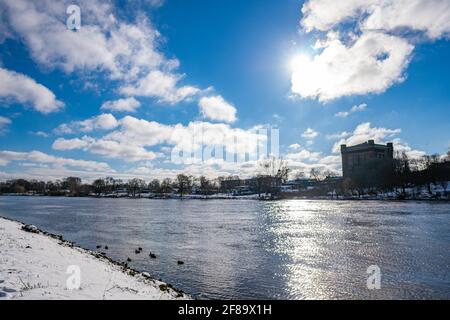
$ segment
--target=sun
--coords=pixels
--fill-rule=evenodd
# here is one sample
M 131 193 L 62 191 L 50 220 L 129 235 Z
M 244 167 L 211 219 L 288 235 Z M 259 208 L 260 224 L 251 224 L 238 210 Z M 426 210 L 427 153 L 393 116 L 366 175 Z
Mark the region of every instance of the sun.
M 305 54 L 298 54 L 294 56 L 293 56 L 290 61 L 290 68 L 293 73 L 305 68 L 305 67 L 309 65 L 311 61 L 310 57 Z

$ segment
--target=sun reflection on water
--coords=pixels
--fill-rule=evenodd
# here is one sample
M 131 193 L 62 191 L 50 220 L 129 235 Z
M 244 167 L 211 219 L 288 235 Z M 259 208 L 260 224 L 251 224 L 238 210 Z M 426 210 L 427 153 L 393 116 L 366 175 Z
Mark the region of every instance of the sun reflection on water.
M 363 279 L 365 270 L 353 261 L 354 257 L 349 254 L 355 245 L 360 247 L 356 251 L 365 252 L 365 245 L 356 240 L 352 232 L 358 231 L 348 225 L 348 217 L 352 210 L 347 206 L 343 207 L 329 202 L 296 200 L 291 200 L 268 205 L 268 214 L 279 223 L 272 223 L 269 232 L 273 235 L 275 252 L 286 257 L 284 279 L 286 283 L 286 288 L 289 297 L 297 299 L 332 299 L 343 295 L 351 297 L 355 286 L 362 287 L 364 283 Z M 355 272 L 360 275 L 360 281 L 356 282 L 354 276 Z

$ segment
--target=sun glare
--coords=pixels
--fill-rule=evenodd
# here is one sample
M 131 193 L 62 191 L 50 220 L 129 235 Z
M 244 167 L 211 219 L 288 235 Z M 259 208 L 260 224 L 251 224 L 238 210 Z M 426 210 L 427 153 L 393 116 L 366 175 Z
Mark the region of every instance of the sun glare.
M 307 55 L 303 54 L 299 54 L 292 57 L 292 58 L 290 62 L 290 67 L 292 72 L 295 72 L 301 70 L 301 69 L 306 67 L 310 63 L 310 59 Z

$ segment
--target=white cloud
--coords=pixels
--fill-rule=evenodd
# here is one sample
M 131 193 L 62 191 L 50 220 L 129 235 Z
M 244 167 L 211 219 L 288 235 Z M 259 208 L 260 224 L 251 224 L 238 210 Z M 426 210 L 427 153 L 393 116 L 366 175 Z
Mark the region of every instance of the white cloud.
M 311 128 L 308 128 L 302 135 L 303 138 L 312 139 L 316 138 L 319 134 L 319 133 Z
M 160 102 L 164 103 L 174 104 L 192 97 L 200 92 L 200 89 L 193 86 L 184 86 L 178 87 L 178 83 L 183 76 L 164 73 L 158 70 L 151 72 L 145 77 L 136 82 L 135 84 L 124 86 L 120 89 L 121 94 L 157 98 Z
M 344 111 L 336 113 L 335 116 L 338 117 L 345 118 L 349 116 L 350 114 L 358 112 L 362 112 L 362 111 L 366 110 L 367 106 L 367 104 L 363 103 L 365 104 L 355 105 L 348 111 Z
M 404 142 L 403 140 L 399 138 L 395 138 L 393 141 L 395 153 L 404 153 L 411 159 L 419 159 L 426 155 L 427 154 L 423 151 L 414 149 L 410 147 L 408 143 Z
M 98 154 L 110 158 L 116 158 L 131 162 L 155 159 L 158 154 L 146 148 L 159 146 L 175 148 L 181 152 L 201 152 L 204 147 L 223 146 L 230 152 L 235 151 L 241 154 L 246 154 L 255 157 L 261 144 L 266 143 L 267 137 L 258 133 L 257 128 L 246 130 L 231 127 L 226 123 L 191 122 L 186 126 L 180 124 L 168 125 L 127 116 L 118 121 L 119 126 L 116 130 L 109 133 L 100 138 L 96 138 L 85 136 L 81 138 L 67 139 L 57 139 L 52 146 L 57 150 L 71 150 L 80 149 L 94 154 Z M 196 154 L 195 162 L 199 160 Z
M 424 32 L 429 39 L 437 39 L 450 34 L 450 2 L 445 0 L 390 0 L 373 7 L 368 17 L 363 24 L 363 29 L 373 29 L 389 31 L 394 31 L 401 28 L 407 28 L 413 30 Z
M 303 4 L 301 25 L 307 33 L 315 30 L 328 34 L 328 40 L 316 42 L 315 49 L 324 50 L 312 58 L 299 59 L 292 77 L 292 91 L 304 98 L 316 98 L 323 102 L 345 96 L 383 92 L 393 85 L 404 80 L 404 73 L 410 61 L 414 46 L 411 44 L 419 39 L 410 37 L 411 31 L 420 33 L 432 40 L 450 36 L 450 2 L 445 0 L 348 0 L 344 1 L 326 0 L 308 0 Z M 338 115 L 344 117 L 348 115 L 345 111 Z M 344 31 L 348 25 L 353 26 Z M 345 33 L 342 37 L 338 31 Z
M 49 137 L 49 134 L 43 131 L 38 131 L 34 132 L 31 132 L 37 136 L 45 138 Z
M 299 150 L 301 147 L 301 145 L 297 143 L 293 144 L 292 143 L 289 147 L 289 149 L 295 150 Z
M 232 105 L 226 101 L 220 96 L 213 96 L 211 97 L 202 97 L 199 102 L 200 111 L 204 118 L 206 118 L 217 121 L 221 121 L 229 123 L 232 123 L 236 121 L 236 108 Z
M 108 177 L 113 175 L 117 178 L 124 179 L 124 180 L 137 177 L 135 176 L 124 174 L 109 170 L 95 170 L 95 172 L 87 170 L 62 167 L 55 167 L 43 164 L 31 164 L 21 168 L 20 172 L 0 172 L 0 179 L 4 180 L 17 179 L 21 179 L 45 181 L 50 181 L 61 180 L 68 177 L 80 177 L 83 181 L 88 183 L 100 177 Z
M 134 162 L 148 160 L 153 160 L 157 157 L 155 153 L 147 150 L 144 147 L 136 145 L 132 143 L 127 143 L 104 139 L 97 139 L 86 136 L 81 138 L 68 139 L 58 138 L 53 144 L 53 149 L 63 151 L 80 149 L 94 154 L 103 156 L 107 158 L 111 158 L 120 159 L 127 162 Z
M 339 112 L 334 115 L 337 117 L 344 118 L 348 117 L 350 113 L 346 111 L 342 111 L 344 112 Z
M 25 75 L 12 71 L 6 69 L 0 68 L 0 98 L 27 105 L 29 105 L 37 111 L 46 114 L 60 110 L 64 105 L 64 103 L 56 99 L 54 93 L 44 86 L 38 83 L 34 80 Z
M 8 118 L 3 116 L 0 116 L 0 135 L 5 133 L 8 130 L 8 126 L 13 122 Z
M 291 178 L 295 177 L 298 173 L 302 172 L 304 175 L 308 175 L 311 169 L 316 169 L 321 172 L 325 172 L 330 171 L 338 175 L 341 174 L 341 161 L 340 156 L 328 156 L 322 157 L 320 153 L 316 152 L 311 152 L 312 156 L 308 158 L 308 152 L 302 152 L 297 155 L 295 154 L 288 154 L 286 158 L 288 165 L 291 170 Z
M 401 28 L 424 32 L 430 39 L 436 39 L 447 35 L 450 31 L 450 2 L 445 0 L 348 0 L 344 1 L 324 0 L 309 0 L 304 5 L 302 9 L 303 17 L 301 24 L 307 31 L 311 31 L 315 29 L 322 31 L 327 31 L 334 28 L 344 22 L 358 22 L 362 30 L 382 30 L 388 32 L 392 32 Z
M 336 153 L 340 153 L 340 144 L 346 144 L 350 146 L 363 143 L 369 140 L 375 140 L 376 143 L 383 143 L 388 142 L 387 139 L 392 139 L 396 136 L 401 133 L 401 129 L 389 129 L 381 127 L 371 127 L 371 125 L 368 121 L 367 123 L 363 123 L 357 126 L 353 132 L 347 138 L 343 138 L 339 141 L 334 144 L 332 152 Z
M 322 51 L 312 58 L 300 55 L 295 62 L 292 77 L 292 91 L 304 98 L 316 98 L 323 102 L 329 101 L 343 96 L 360 95 L 371 93 L 381 93 L 394 84 L 404 80 L 404 70 L 408 66 L 413 48 L 407 41 L 397 37 L 376 32 L 365 32 L 356 41 L 348 45 L 335 38 L 330 38 L 320 44 Z
M 354 131 L 351 133 L 344 132 L 340 134 L 330 135 L 341 140 L 335 143 L 332 149 L 333 153 L 340 153 L 340 145 L 345 144 L 349 146 L 360 144 L 368 141 L 369 140 L 373 140 L 377 143 L 385 144 L 388 142 L 392 142 L 394 146 L 394 152 L 404 152 L 411 158 L 417 159 L 426 154 L 423 151 L 414 149 L 401 139 L 397 137 L 401 132 L 401 129 L 391 129 L 380 127 L 372 127 L 370 123 L 362 123 L 356 127 Z
M 191 86 L 178 87 L 178 81 L 183 77 L 176 72 L 180 62 L 175 59 L 168 59 L 159 49 L 159 45 L 164 40 L 145 15 L 137 13 L 137 20 L 130 22 L 121 20 L 115 14 L 115 6 L 110 2 L 91 0 L 82 0 L 78 2 L 82 12 L 82 28 L 76 32 L 69 31 L 65 24 L 67 2 L 60 0 L 56 1 L 44 0 L 38 2 L 22 0 L 5 0 L 0 2 L 0 11 L 4 12 L 5 20 L 2 24 L 3 36 L 11 37 L 24 42 L 35 61 L 49 68 L 59 68 L 67 73 L 78 72 L 97 72 L 100 76 L 105 74 L 112 80 L 118 80 L 121 91 L 131 96 L 133 91 L 137 95 L 153 97 L 162 102 L 174 103 L 189 98 L 200 90 Z M 152 5 L 161 4 L 161 1 L 150 0 Z
M 351 109 L 350 111 L 353 113 L 357 112 L 361 112 L 365 110 L 366 110 L 367 106 L 368 105 L 364 103 L 359 105 L 354 105 Z
M 340 156 L 326 156 L 322 158 L 321 158 L 319 162 L 321 164 L 326 166 L 330 166 L 328 169 L 335 172 L 339 170 L 341 166 L 342 162 L 342 160 Z
M 321 31 L 327 31 L 333 28 L 339 24 L 348 20 L 353 17 L 357 16 L 362 13 L 362 10 L 381 1 L 377 0 L 348 0 L 344 1 L 326 0 L 307 0 L 302 7 L 302 11 L 303 17 L 301 21 L 302 27 L 308 32 L 312 31 L 315 29 Z
M 113 13 L 114 8 L 108 3 L 94 0 L 81 0 L 78 5 L 82 8 L 82 28 L 76 32 L 69 31 L 65 24 L 67 2 L 63 1 L 56 1 L 44 0 L 39 2 L 19 0 L 3 0 L 2 7 L 7 13 L 7 21 L 9 26 L 18 37 L 22 38 L 29 49 L 33 58 L 40 63 L 50 67 L 58 67 L 67 72 L 72 72 L 76 70 L 103 70 L 109 72 L 112 78 L 122 78 L 136 75 L 139 71 L 160 66 L 167 61 L 156 49 L 159 34 L 146 20 L 141 20 L 135 25 L 122 22 L 116 19 Z
M 72 134 L 79 132 L 85 132 L 83 133 L 91 132 L 97 130 L 110 130 L 114 129 L 118 127 L 119 123 L 115 117 L 111 114 L 103 114 L 81 121 L 74 121 L 70 123 L 66 124 L 62 124 L 57 127 L 54 131 L 57 135 Z
M 321 153 L 319 152 L 312 152 L 308 150 L 304 149 L 300 151 L 295 153 L 289 153 L 285 156 L 287 160 L 300 161 L 304 160 L 309 161 L 318 161 L 320 158 L 321 157 Z
M 186 126 L 181 124 L 171 125 L 167 125 L 155 122 L 150 122 L 145 120 L 127 116 L 120 121 L 121 125 L 120 129 L 107 135 L 103 138 L 127 143 L 131 142 L 143 146 L 154 146 L 160 144 L 167 144 L 189 152 L 198 151 L 202 146 L 223 145 L 227 146 L 230 151 L 235 148 L 239 152 L 247 152 L 252 154 L 256 153 L 255 146 L 251 143 L 256 139 L 265 139 L 254 128 L 247 130 L 236 128 L 231 128 L 228 124 L 203 122 L 191 122 Z
M 54 141 L 53 146 L 52 144 L 53 149 L 63 151 L 71 150 L 80 149 L 86 148 L 89 144 L 89 143 L 86 138 L 88 137 L 86 137 L 79 139 L 80 138 L 69 139 L 59 138 Z
M 141 103 L 133 97 L 129 97 L 129 98 L 115 100 L 113 101 L 106 101 L 106 102 L 102 104 L 101 109 L 103 110 L 107 110 L 119 112 L 136 112 L 136 111 L 141 105 Z
M 24 152 L 4 151 L 0 151 L 0 163 L 4 166 L 8 164 L 13 161 L 27 161 L 33 163 L 42 164 L 46 164 L 50 165 L 55 168 L 58 167 L 65 167 L 76 168 L 91 171 L 112 171 L 108 164 L 101 162 L 81 160 L 77 160 L 68 158 L 57 157 L 50 155 L 44 153 L 39 151 Z

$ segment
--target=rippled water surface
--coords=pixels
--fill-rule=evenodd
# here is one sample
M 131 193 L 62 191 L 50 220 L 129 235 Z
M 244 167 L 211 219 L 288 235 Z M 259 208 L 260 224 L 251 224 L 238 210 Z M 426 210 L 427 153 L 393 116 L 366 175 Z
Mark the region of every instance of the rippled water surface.
M 450 298 L 450 203 L 322 201 L 294 200 L 274 202 L 216 200 L 208 201 L 150 200 L 28 197 L 0 197 L 0 215 L 35 225 L 50 232 L 59 234 L 83 247 L 95 250 L 96 245 L 109 245 L 108 255 L 121 262 L 131 257 L 133 267 L 150 273 L 199 298 L 252 299 L 373 299 Z M 367 268 L 372 265 L 378 265 L 382 271 L 381 290 L 367 290 Z M 138 247 L 143 247 L 143 253 L 137 256 L 133 250 Z M 148 255 L 150 251 L 157 255 L 157 259 L 150 259 Z M 186 264 L 178 266 L 176 260 L 183 260 Z

